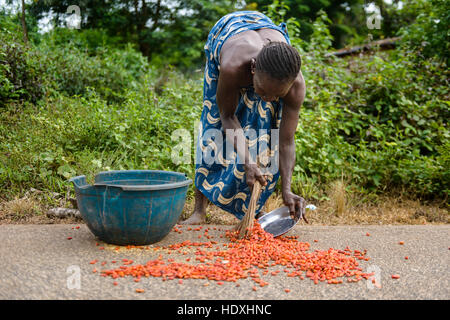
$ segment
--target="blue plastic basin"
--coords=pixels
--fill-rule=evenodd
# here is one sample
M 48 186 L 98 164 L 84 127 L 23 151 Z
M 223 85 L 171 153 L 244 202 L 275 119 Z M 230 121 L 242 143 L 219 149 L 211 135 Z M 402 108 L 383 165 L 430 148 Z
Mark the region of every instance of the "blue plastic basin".
M 94 185 L 87 184 L 85 176 L 78 176 L 69 180 L 74 184 L 78 207 L 83 218 L 91 232 L 101 240 L 108 243 L 120 245 L 145 245 L 157 242 L 164 238 L 177 222 L 182 212 L 185 203 L 187 191 L 192 180 L 187 178 L 185 174 L 176 172 L 152 170 L 127 170 L 123 171 L 111 171 L 101 172 L 96 176 Z

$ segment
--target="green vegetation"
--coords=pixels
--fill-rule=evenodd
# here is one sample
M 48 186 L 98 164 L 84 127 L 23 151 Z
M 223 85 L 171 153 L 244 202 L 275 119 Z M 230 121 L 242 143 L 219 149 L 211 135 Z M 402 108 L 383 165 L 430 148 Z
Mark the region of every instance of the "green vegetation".
M 327 184 L 343 176 L 352 184 L 368 191 L 385 192 L 400 189 L 409 194 L 424 197 L 447 197 L 449 193 L 450 172 L 449 153 L 449 130 L 447 121 L 450 117 L 449 100 L 449 71 L 439 57 L 432 59 L 419 59 L 413 54 L 406 54 L 402 49 L 389 52 L 379 52 L 356 59 L 324 58 L 329 49 L 330 37 L 326 26 L 327 16 L 323 15 L 316 21 L 314 37 L 304 53 L 304 75 L 307 80 L 308 94 L 304 106 L 297 135 L 297 165 L 295 169 L 300 186 L 312 184 Z
M 202 17 L 202 31 L 191 29 L 193 42 L 183 47 L 183 37 L 178 34 L 174 43 L 155 48 L 150 59 L 146 58 L 137 42 L 124 43 L 124 35 L 103 31 L 104 25 L 77 30 L 57 28 L 43 35 L 30 28 L 30 45 L 24 43 L 20 23 L 15 15 L 0 14 L 0 193 L 2 198 L 11 199 L 32 187 L 44 191 L 66 192 L 68 178 L 83 174 L 91 177 L 101 170 L 126 169 L 159 169 L 185 172 L 194 178 L 194 128 L 202 110 L 202 63 L 198 63 L 203 52 L 204 34 L 215 22 Z M 399 192 L 412 198 L 427 199 L 447 199 L 450 192 L 450 135 L 447 121 L 450 117 L 448 55 L 449 10 L 447 1 L 432 1 L 433 6 L 421 1 L 413 1 L 417 18 L 406 24 L 396 31 L 402 37 L 401 44 L 391 51 L 374 51 L 361 57 L 337 58 L 328 54 L 334 51 L 329 17 L 321 10 L 314 21 L 310 21 L 311 34 L 302 38 L 302 25 L 289 14 L 289 9 L 277 1 L 267 7 L 267 13 L 276 21 L 287 21 L 292 42 L 301 53 L 303 61 L 302 69 L 307 85 L 307 94 L 296 135 L 297 160 L 293 177 L 293 190 L 306 198 L 320 200 L 326 195 L 325 190 L 337 180 L 344 179 L 348 188 L 357 193 L 373 195 Z M 177 129 L 188 129 L 192 136 L 192 164 L 175 165 L 171 159 L 171 152 L 177 141 L 172 141 L 172 133 Z M 158 35 L 161 39 L 176 31 L 173 26 Z M 218 14 L 226 14 L 215 7 L 207 7 Z

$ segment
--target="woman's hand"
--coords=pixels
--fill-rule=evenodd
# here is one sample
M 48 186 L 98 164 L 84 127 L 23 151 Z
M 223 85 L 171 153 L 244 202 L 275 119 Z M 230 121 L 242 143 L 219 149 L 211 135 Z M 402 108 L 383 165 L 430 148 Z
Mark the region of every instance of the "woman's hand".
M 252 189 L 254 184 L 257 180 L 260 182 L 261 186 L 265 186 L 267 183 L 267 181 L 265 177 L 261 172 L 261 171 L 256 164 L 248 164 L 244 166 L 246 175 L 246 181 L 251 190 Z
M 290 191 L 286 191 L 282 193 L 282 197 L 285 205 L 289 207 L 290 214 L 293 219 L 296 220 L 300 219 L 302 216 L 306 223 L 308 223 L 308 222 L 305 216 L 305 209 L 306 203 L 305 199 L 297 195 L 296 195 Z

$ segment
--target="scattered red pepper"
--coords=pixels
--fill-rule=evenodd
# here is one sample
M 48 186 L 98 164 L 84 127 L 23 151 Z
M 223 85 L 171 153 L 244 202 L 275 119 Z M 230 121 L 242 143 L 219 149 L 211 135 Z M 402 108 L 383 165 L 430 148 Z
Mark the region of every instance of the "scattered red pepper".
M 205 279 L 218 281 L 217 284 L 221 285 L 224 281 L 235 282 L 241 279 L 250 278 L 262 287 L 270 284 L 261 279 L 259 270 L 263 269 L 263 274 L 267 274 L 267 267 L 279 265 L 284 266 L 287 277 L 299 277 L 302 281 L 306 277 L 311 279 L 317 285 L 319 281 L 331 284 L 339 284 L 344 282 L 338 278 L 347 277 L 349 282 L 357 282 L 363 279 L 368 279 L 374 273 L 364 273 L 356 260 L 370 260 L 366 256 L 367 251 L 351 250 L 347 246 L 344 251 L 331 248 L 327 250 L 317 250 L 308 253 L 311 244 L 298 241 L 296 237 L 274 237 L 262 229 L 256 221 L 251 236 L 243 239 L 237 239 L 237 231 L 227 231 L 226 235 L 232 242 L 224 244 L 222 250 L 211 251 L 205 250 L 213 248 L 214 241 L 204 242 L 192 242 L 188 240 L 180 243 L 170 245 L 166 248 L 174 252 L 179 252 L 184 247 L 198 247 L 195 252 L 197 264 L 188 264 L 169 259 L 165 262 L 161 256 L 144 264 L 131 265 L 133 260 L 123 259 L 124 265 L 116 269 L 103 270 L 101 275 L 115 278 L 129 276 L 139 278 L 143 276 L 161 277 L 163 281 L 176 279 Z M 273 271 L 270 275 L 276 275 L 280 271 Z M 199 231 L 203 228 L 199 227 L 194 231 Z M 252 290 L 257 290 L 255 285 Z

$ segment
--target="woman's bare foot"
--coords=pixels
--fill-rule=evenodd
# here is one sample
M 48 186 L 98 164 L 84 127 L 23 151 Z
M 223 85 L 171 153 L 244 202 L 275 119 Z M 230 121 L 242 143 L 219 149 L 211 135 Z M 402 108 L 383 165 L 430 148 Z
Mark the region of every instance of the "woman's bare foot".
M 181 222 L 180 223 L 180 224 L 185 225 L 194 225 L 201 224 L 205 223 L 206 219 L 206 212 L 203 213 L 201 212 L 194 211 L 192 215 L 187 219 Z
M 195 198 L 194 211 L 191 216 L 187 219 L 183 221 L 180 222 L 180 224 L 185 225 L 192 225 L 205 223 L 206 219 L 206 215 L 207 199 L 197 188 L 195 191 Z

